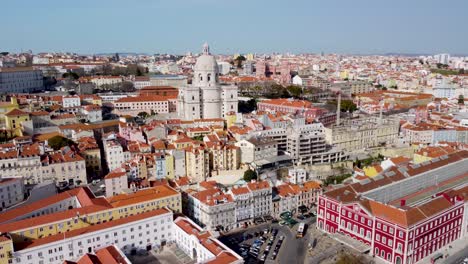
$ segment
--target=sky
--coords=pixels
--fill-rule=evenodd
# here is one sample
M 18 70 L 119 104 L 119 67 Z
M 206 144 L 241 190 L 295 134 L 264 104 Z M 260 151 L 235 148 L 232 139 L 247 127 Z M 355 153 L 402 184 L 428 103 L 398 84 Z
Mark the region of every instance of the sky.
M 204 42 L 209 42 L 212 53 L 223 54 L 246 53 L 315 53 L 364 54 L 401 53 L 433 54 L 437 53 L 468 54 L 468 0 L 262 0 L 35 0 L 4 1 L 0 5 L 2 21 L 0 36 L 0 51 L 18 52 L 30 50 L 34 52 L 76 52 L 82 54 L 90 54 L 108 52 L 133 52 L 182 54 L 189 51 L 199 52 Z

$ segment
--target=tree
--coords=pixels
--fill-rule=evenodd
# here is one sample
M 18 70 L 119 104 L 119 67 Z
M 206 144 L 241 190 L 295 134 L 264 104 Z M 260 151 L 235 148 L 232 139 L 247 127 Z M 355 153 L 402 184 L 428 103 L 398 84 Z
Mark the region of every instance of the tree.
M 239 112 L 244 113 L 249 113 L 257 109 L 257 103 L 255 99 L 251 99 L 246 102 L 244 101 L 239 101 L 238 106 Z
M 67 72 L 62 75 L 63 78 L 67 78 L 71 80 L 77 80 L 79 79 L 79 75 L 77 73 L 73 72 Z
M 136 115 L 139 117 L 145 119 L 149 116 L 148 113 L 143 111 L 144 112 L 140 112 Z
M 460 69 L 459 70 L 459 74 L 465 74 L 465 70 L 462 68 Z
M 58 150 L 66 146 L 71 146 L 75 145 L 75 142 L 69 139 L 65 138 L 61 136 L 54 136 L 48 140 L 48 145 L 55 150 Z
M 245 62 L 246 58 L 242 55 L 238 56 L 235 60 L 237 68 L 242 68 L 242 64 L 244 60 Z
M 296 98 L 299 98 L 302 94 L 302 87 L 295 85 L 289 85 L 291 86 L 287 86 L 286 88 L 290 95 Z
M 121 87 L 121 91 L 124 92 L 134 92 L 135 90 L 134 84 L 133 83 L 128 81 L 124 81 L 123 83 L 122 81 Z
M 348 112 L 348 111 L 352 113 L 353 112 L 356 110 L 357 110 L 357 105 L 352 102 L 354 101 L 350 100 L 342 100 L 341 103 L 341 111 Z
M 254 171 L 250 169 L 248 169 L 248 170 L 244 172 L 244 176 L 243 178 L 246 182 L 250 182 L 250 181 L 255 179 L 256 181 L 257 177 L 257 173 Z
M 194 140 L 199 141 L 203 141 L 204 136 L 200 135 L 198 135 L 191 138 Z
M 461 93 L 458 98 L 458 104 L 464 104 L 464 97 Z

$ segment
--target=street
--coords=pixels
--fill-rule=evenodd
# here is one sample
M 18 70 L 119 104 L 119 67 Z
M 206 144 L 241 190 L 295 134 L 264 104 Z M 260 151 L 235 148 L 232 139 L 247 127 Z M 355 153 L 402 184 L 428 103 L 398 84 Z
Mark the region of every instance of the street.
M 265 263 L 293 263 L 304 263 L 305 257 L 307 253 L 307 246 L 310 241 L 310 232 L 307 232 L 303 238 L 296 238 L 296 231 L 298 224 L 291 228 L 286 225 L 282 226 L 276 223 L 266 223 L 254 226 L 253 226 L 225 236 L 218 238 L 229 247 L 239 253 L 240 253 L 239 246 L 244 243 L 250 244 L 257 238 L 253 238 L 243 241 L 244 234 L 253 234 L 256 232 L 263 232 L 264 229 L 278 229 L 278 234 L 273 246 L 275 246 L 279 237 L 284 236 L 285 238 L 275 260 L 271 260 L 272 252 L 269 253 Z M 302 221 L 308 225 L 308 228 L 314 228 L 313 224 L 316 218 L 313 218 Z M 246 261 L 246 263 L 258 263 L 257 259 L 252 261 Z
M 460 251 L 457 252 L 447 258 L 444 262 L 446 264 L 463 264 L 465 258 L 468 258 L 468 247 L 466 247 Z

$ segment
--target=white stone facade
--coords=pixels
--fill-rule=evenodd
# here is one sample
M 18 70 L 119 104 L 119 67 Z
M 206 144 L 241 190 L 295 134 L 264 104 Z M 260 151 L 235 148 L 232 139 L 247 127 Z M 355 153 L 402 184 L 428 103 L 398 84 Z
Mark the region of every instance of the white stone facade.
M 215 57 L 209 53 L 209 47 L 205 43 L 203 54 L 198 59 L 194 68 L 194 75 L 192 85 L 183 88 L 179 90 L 179 103 L 178 112 L 180 117 L 187 120 L 199 119 L 224 118 L 227 113 L 232 112 L 237 112 L 238 96 L 238 90 L 236 86 L 220 85 L 218 81 L 219 71 Z

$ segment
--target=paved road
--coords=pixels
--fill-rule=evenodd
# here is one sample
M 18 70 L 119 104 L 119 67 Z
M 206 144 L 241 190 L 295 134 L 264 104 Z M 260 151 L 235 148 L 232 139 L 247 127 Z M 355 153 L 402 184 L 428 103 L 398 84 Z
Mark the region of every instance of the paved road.
M 272 247 L 273 249 L 276 244 L 278 239 L 281 235 L 285 236 L 285 240 L 283 242 L 277 258 L 274 261 L 269 258 L 271 257 L 273 250 L 271 250 L 265 264 L 282 263 L 292 264 L 299 263 L 303 264 L 307 253 L 307 244 L 311 241 L 309 232 L 307 232 L 304 238 L 298 239 L 296 237 L 296 231 L 298 224 L 291 229 L 287 226 L 281 226 L 278 224 L 265 223 L 263 224 L 247 228 L 220 238 L 220 240 L 232 249 L 238 252 L 239 246 L 242 242 L 237 242 L 242 240 L 243 233 L 253 233 L 262 231 L 266 228 L 271 228 L 278 229 L 278 235 Z M 308 224 L 309 228 L 315 228 L 311 225 L 315 222 L 315 219 L 309 219 L 303 222 Z M 251 242 L 250 240 L 245 242 Z
M 446 264 L 462 264 L 464 259 L 467 258 L 468 258 L 468 247 L 465 247 L 465 248 L 450 256 L 443 262 Z

